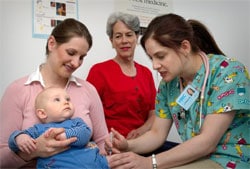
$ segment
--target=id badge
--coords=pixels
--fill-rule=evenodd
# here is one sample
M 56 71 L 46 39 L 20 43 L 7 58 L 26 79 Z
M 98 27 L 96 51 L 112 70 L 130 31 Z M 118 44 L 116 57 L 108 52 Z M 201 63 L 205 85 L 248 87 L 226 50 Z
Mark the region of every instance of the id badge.
M 185 89 L 183 91 L 179 96 L 176 101 L 180 106 L 186 110 L 188 110 L 190 107 L 195 101 L 197 99 L 199 95 L 199 91 L 194 88 L 194 87 L 189 84 L 190 85 L 187 85 Z

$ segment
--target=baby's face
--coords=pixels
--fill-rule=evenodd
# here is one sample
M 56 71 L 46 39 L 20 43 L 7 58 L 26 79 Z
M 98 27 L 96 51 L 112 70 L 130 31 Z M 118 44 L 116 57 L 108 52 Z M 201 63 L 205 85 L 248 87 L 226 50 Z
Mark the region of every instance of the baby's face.
M 45 112 L 47 113 L 47 122 L 60 122 L 65 120 L 71 118 L 74 112 L 74 108 L 69 96 L 65 90 L 63 89 L 57 88 L 52 90 L 51 90 L 46 94 L 48 94 L 47 99 L 45 102 L 46 105 L 44 105 Z

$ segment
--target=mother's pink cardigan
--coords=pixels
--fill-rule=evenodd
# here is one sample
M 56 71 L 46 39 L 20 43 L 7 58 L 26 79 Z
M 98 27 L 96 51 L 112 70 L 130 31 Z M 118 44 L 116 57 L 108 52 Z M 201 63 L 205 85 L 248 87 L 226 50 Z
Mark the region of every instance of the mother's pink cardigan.
M 6 90 L 2 98 L 0 105 L 0 168 L 9 167 L 13 167 L 17 168 L 24 165 L 28 164 L 20 158 L 8 148 L 8 139 L 10 134 L 15 130 L 22 130 L 27 128 L 39 122 L 35 114 L 34 103 L 35 98 L 39 92 L 44 89 L 43 88 L 40 81 L 34 81 L 27 85 L 24 84 L 28 80 L 28 76 L 27 76 L 13 82 Z M 98 94 L 95 89 L 91 84 L 84 80 L 75 77 L 75 81 L 70 81 L 67 87 L 67 90 L 75 107 L 75 112 L 74 117 L 81 117 L 87 124 L 91 128 L 93 141 L 95 141 L 100 148 L 100 152 L 104 152 L 104 141 L 108 134 L 101 101 Z

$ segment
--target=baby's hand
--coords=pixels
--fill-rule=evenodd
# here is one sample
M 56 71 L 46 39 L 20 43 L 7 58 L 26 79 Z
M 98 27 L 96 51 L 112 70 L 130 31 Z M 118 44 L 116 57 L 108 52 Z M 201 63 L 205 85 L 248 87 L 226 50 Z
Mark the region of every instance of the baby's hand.
M 66 133 L 64 132 L 61 133 L 55 136 L 55 139 L 58 140 L 66 140 L 67 138 L 66 137 Z M 45 137 L 48 137 L 51 133 L 53 130 L 53 128 L 50 128 L 44 133 Z
M 64 133 L 62 133 L 56 136 L 56 140 L 62 140 L 60 141 L 65 140 L 67 139 L 65 131 Z
M 18 135 L 15 139 L 16 143 L 17 143 L 18 147 L 20 150 L 21 151 L 29 154 L 36 150 L 36 141 L 28 135 L 26 134 L 22 134 Z

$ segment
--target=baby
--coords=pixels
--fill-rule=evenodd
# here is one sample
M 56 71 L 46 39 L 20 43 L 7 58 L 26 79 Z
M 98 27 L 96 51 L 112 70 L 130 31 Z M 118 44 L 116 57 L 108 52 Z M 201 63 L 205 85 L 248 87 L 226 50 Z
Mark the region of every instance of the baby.
M 89 141 L 91 136 L 91 130 L 85 123 L 81 118 L 77 118 L 71 119 L 74 113 L 74 107 L 71 101 L 69 96 L 65 90 L 61 88 L 54 88 L 48 88 L 39 93 L 36 99 L 35 104 L 36 114 L 42 123 L 34 125 L 34 126 L 23 131 L 14 131 L 11 135 L 9 139 L 9 146 L 11 150 L 15 152 L 22 151 L 26 153 L 30 153 L 36 149 L 36 143 L 35 139 L 39 137 L 42 134 L 49 135 L 52 129 L 49 128 L 65 128 L 65 132 L 57 136 L 56 139 L 61 140 L 72 137 L 77 137 L 76 141 L 70 145 L 71 147 L 67 150 L 56 155 L 45 158 L 37 158 L 37 168 L 98 168 L 107 169 L 109 168 L 107 160 L 105 156 L 99 154 L 99 150 L 97 146 L 93 143 L 89 145 Z

